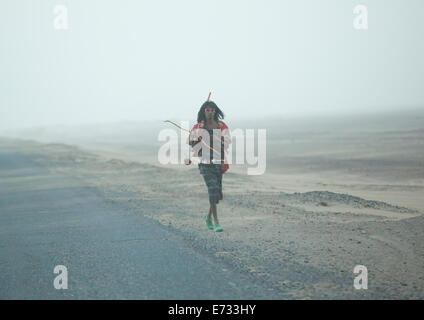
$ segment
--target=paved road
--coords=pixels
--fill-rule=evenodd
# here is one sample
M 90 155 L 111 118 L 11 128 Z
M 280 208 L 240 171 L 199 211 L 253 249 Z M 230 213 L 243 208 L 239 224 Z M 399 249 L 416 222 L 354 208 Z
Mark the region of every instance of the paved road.
M 28 157 L 3 148 L 0 152 L 0 299 L 266 299 L 274 298 L 268 289 L 253 284 L 241 274 L 230 270 L 225 272 L 219 260 L 207 254 L 196 252 L 179 236 L 156 222 L 128 211 L 113 204 L 105 202 L 96 189 L 80 185 L 71 177 L 51 173 Z M 53 272 L 56 265 L 65 265 L 68 271 L 68 290 L 55 290 L 53 283 L 56 276 Z

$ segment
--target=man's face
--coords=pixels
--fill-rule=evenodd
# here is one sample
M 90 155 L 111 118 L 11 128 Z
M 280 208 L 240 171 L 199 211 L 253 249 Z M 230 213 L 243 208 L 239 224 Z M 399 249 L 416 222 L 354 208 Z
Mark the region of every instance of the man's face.
M 211 120 L 214 118 L 215 112 L 216 111 L 215 108 L 205 108 L 205 115 L 206 119 Z

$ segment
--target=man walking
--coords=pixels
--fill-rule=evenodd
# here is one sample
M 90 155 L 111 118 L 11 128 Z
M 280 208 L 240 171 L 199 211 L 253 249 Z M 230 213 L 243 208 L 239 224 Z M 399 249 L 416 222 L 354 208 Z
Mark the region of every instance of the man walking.
M 197 123 L 193 128 L 190 134 L 188 143 L 193 147 L 194 154 L 200 158 L 199 169 L 202 176 L 208 189 L 210 207 L 209 212 L 204 218 L 208 229 L 218 232 L 224 231 L 218 220 L 217 209 L 218 201 L 223 199 L 222 186 L 222 175 L 227 171 L 229 167 L 226 161 L 225 153 L 231 141 L 231 136 L 227 125 L 221 119 L 225 118 L 223 113 L 214 102 L 207 100 L 201 107 L 198 113 Z M 212 223 L 212 216 L 214 221 L 214 226 Z

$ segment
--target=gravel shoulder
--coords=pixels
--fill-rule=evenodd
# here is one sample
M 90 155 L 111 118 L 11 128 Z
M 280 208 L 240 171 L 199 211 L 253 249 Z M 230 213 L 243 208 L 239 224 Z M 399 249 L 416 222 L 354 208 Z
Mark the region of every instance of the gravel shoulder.
M 156 221 L 181 237 L 194 249 L 219 259 L 227 268 L 247 275 L 256 281 L 261 282 L 278 296 L 294 299 L 424 299 L 424 217 L 419 209 L 397 203 L 395 198 L 390 202 L 356 196 L 346 192 L 336 192 L 324 186 L 320 189 L 301 192 L 288 192 L 270 179 L 266 181 L 231 171 L 224 176 L 224 201 L 217 207 L 224 233 L 216 233 L 207 230 L 202 219 L 208 208 L 207 192 L 197 168 L 171 169 L 134 161 L 126 161 L 64 144 L 41 144 L 31 141 L 19 141 L 19 152 L 39 153 L 38 161 L 54 172 L 73 176 L 88 185 L 96 188 L 104 199 Z M 355 265 L 365 265 L 368 269 L 368 290 L 357 290 L 353 289 L 354 269 Z M 400 188 L 399 193 L 403 194 L 409 190 Z M 2 140 L 3 146 L 12 141 Z

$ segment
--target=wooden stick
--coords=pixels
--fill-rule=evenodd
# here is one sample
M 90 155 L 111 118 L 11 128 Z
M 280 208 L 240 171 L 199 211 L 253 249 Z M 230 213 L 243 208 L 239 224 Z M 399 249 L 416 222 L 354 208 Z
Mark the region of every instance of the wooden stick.
M 208 97 L 207 101 L 209 102 L 211 94 L 211 93 L 210 91 Z
M 165 120 L 164 122 L 167 122 L 172 124 L 184 131 L 188 132 L 190 135 L 191 131 L 187 130 L 188 129 L 183 128 L 177 124 L 169 120 Z
M 182 130 L 183 130 L 189 133 L 190 135 L 191 133 L 192 132 L 183 128 L 177 124 L 169 120 L 165 120 L 164 122 L 166 122 L 170 123 L 179 128 Z M 202 140 L 204 139 L 201 139 L 200 142 L 202 143 L 211 150 L 216 153 L 219 154 L 219 152 L 213 148 L 211 147 Z

